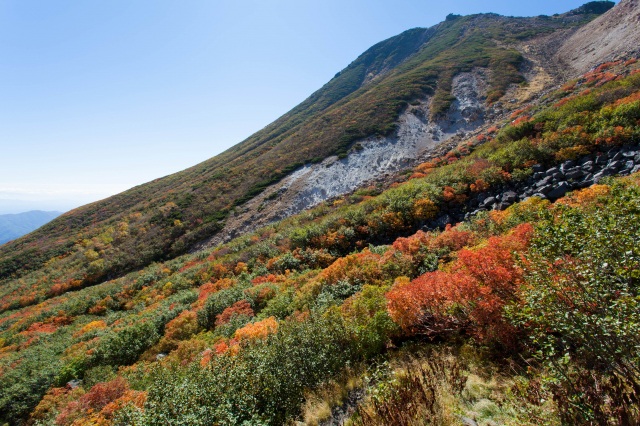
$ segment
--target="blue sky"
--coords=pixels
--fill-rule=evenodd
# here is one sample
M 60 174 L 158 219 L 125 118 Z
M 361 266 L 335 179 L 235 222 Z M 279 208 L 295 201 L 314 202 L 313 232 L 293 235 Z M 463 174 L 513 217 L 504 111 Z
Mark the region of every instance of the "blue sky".
M 449 13 L 465 14 L 487 12 L 518 16 L 560 13 L 582 5 L 586 0 L 515 2 L 511 0 L 388 0 L 322 0 L 166 1 L 98 0 L 92 1 L 0 0 L 0 213 L 32 209 L 66 209 L 96 200 L 198 163 L 239 142 L 298 104 L 373 44 L 410 28 L 435 25 Z

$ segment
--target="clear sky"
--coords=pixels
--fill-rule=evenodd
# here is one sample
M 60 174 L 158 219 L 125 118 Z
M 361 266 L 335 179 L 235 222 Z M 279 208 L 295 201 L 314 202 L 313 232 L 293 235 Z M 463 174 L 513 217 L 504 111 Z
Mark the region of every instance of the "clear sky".
M 120 192 L 133 186 L 182 170 L 225 150 L 271 122 L 310 95 L 371 45 L 413 27 L 427 27 L 442 21 L 448 13 L 464 14 L 487 12 L 518 16 L 560 13 L 579 6 L 588 0 L 541 0 L 521 2 L 510 0 L 318 0 L 314 1 L 294 0 L 76 0 L 0 0 L 0 213 L 32 209 L 66 209 Z

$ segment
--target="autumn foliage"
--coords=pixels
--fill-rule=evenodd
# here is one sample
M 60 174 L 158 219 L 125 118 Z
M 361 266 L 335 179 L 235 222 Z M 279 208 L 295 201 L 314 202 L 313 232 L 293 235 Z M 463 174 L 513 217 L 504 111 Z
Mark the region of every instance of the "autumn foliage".
M 264 338 L 276 332 L 278 328 L 278 323 L 274 317 L 270 317 L 254 323 L 250 323 L 235 331 L 235 338 L 239 340 L 254 340 Z
M 145 393 L 129 389 L 129 385 L 122 377 L 118 377 L 111 381 L 99 383 L 93 386 L 90 391 L 83 395 L 77 400 L 69 402 L 60 413 L 55 420 L 55 424 L 60 425 L 84 425 L 109 424 L 108 420 L 111 418 L 114 412 L 126 405 L 132 404 L 140 408 L 143 406 L 146 399 Z
M 389 313 L 407 334 L 420 334 L 432 338 L 443 337 L 446 333 L 457 332 L 467 332 L 482 341 L 498 341 L 509 344 L 512 329 L 502 317 L 502 308 L 513 299 L 518 288 L 522 281 L 522 271 L 516 264 L 513 253 L 525 249 L 533 231 L 530 225 L 524 224 L 517 227 L 507 236 L 490 238 L 485 246 L 475 249 L 461 249 L 458 253 L 457 259 L 448 271 L 437 271 L 425 273 L 411 282 L 398 282 L 387 295 Z
M 251 317 L 255 314 L 248 301 L 242 300 L 237 302 L 230 307 L 226 309 L 220 314 L 216 318 L 215 325 L 220 326 L 226 324 L 235 316 L 240 316 L 242 315 Z

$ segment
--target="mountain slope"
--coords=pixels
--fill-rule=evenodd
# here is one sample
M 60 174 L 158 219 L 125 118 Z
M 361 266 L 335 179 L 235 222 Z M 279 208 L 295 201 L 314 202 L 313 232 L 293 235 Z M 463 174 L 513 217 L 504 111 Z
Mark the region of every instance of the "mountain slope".
M 397 127 L 397 119 L 410 102 L 429 96 L 429 117 L 433 119 L 446 114 L 453 100 L 451 93 L 453 80 L 456 75 L 479 67 L 488 70 L 487 102 L 496 102 L 510 85 L 524 81 L 518 69 L 523 56 L 511 45 L 539 34 L 548 34 L 562 28 L 581 25 L 596 16 L 592 14 L 575 14 L 556 17 L 510 18 L 490 14 L 462 17 L 454 17 L 430 29 L 414 29 L 374 46 L 303 103 L 264 129 L 224 153 L 182 172 L 153 181 L 112 197 L 69 212 L 33 234 L 12 242 L 0 249 L 0 277 L 18 276 L 39 268 L 51 259 L 78 257 L 80 251 L 92 250 L 100 256 L 90 262 L 75 262 L 62 281 L 79 280 L 83 286 L 115 277 L 158 260 L 171 258 L 186 251 L 215 234 L 224 226 L 224 220 L 241 205 L 304 164 L 319 162 L 331 155 L 344 156 L 355 141 L 377 135 L 393 135 Z
M 94 248 L 49 261 L 43 269 L 6 283 L 0 289 L 0 421 L 12 424 L 114 424 L 290 424 L 327 397 L 326 407 L 352 405 L 380 411 L 381 421 L 355 424 L 397 424 L 390 416 L 415 417 L 417 423 L 454 413 L 498 423 L 507 416 L 516 424 L 574 424 L 631 424 L 638 415 L 638 344 L 640 312 L 637 308 L 640 211 L 640 174 L 614 180 L 606 177 L 640 171 L 640 63 L 633 59 L 601 67 L 539 100 L 447 153 L 418 166 L 398 184 L 358 191 L 212 249 L 158 263 L 116 279 L 81 288 L 78 283 L 61 280 L 69 261 L 96 262 L 100 255 Z M 385 359 L 394 358 L 398 346 L 412 356 L 431 360 L 432 349 L 453 349 L 445 358 L 462 357 L 476 347 L 475 368 L 491 360 L 502 364 L 510 375 L 503 389 L 476 391 L 480 378 L 467 377 L 452 363 L 434 364 L 426 370 L 453 380 L 450 397 L 434 389 L 414 393 L 414 385 L 437 386 L 440 380 L 401 380 L 414 370 L 388 374 Z M 432 405 L 439 394 L 443 411 Z M 109 234 L 95 242 L 107 244 Z
M 289 187 L 283 194 L 268 191 L 229 212 L 229 224 L 254 202 L 278 202 L 290 192 L 310 195 L 321 172 L 350 177 L 346 165 L 368 174 L 369 155 L 378 143 L 384 155 L 407 153 L 426 141 L 427 160 L 400 174 L 394 169 L 371 185 L 342 195 L 339 187 L 329 201 L 212 248 L 156 262 L 125 274 L 124 266 L 138 267 L 162 239 L 177 240 L 192 227 L 185 214 L 202 204 L 151 199 L 142 211 L 124 209 L 112 218 L 103 206 L 130 202 L 129 193 L 83 208 L 92 215 L 65 214 L 64 221 L 98 219 L 85 230 L 65 237 L 55 225 L 36 235 L 42 244 L 73 244 L 69 250 L 2 282 L 0 289 L 0 422 L 12 424 L 288 424 L 302 419 L 319 397 L 330 399 L 325 407 L 360 406 L 356 424 L 396 424 L 384 415 L 424 418 L 452 415 L 444 424 L 460 421 L 458 414 L 499 424 L 501 413 L 515 424 L 633 423 L 639 414 L 638 338 L 640 327 L 638 296 L 640 184 L 640 64 L 636 58 L 604 64 L 577 79 L 533 95 L 521 106 L 518 93 L 531 91 L 525 84 L 506 87 L 507 96 L 487 106 L 497 73 L 490 63 L 494 58 L 518 58 L 527 67 L 526 46 L 571 29 L 566 26 L 586 18 L 576 13 L 554 18 L 450 17 L 415 54 L 404 57 L 390 71 L 378 60 L 372 81 L 360 72 L 354 93 L 324 109 L 329 115 L 343 104 L 355 106 L 370 94 L 420 86 L 414 79 L 439 69 L 434 88 L 410 101 L 393 121 L 399 127 L 391 134 L 356 139 L 348 154 L 298 169 L 278 183 Z M 428 367 L 422 380 L 403 380 L 411 371 L 392 376 L 383 360 L 393 358 L 399 345 L 411 355 L 428 359 L 439 341 L 454 349 L 447 360 L 479 346 L 476 362 L 496 361 L 507 367 L 512 381 L 502 395 L 475 391 L 478 381 L 447 363 Z M 413 385 L 438 386 L 427 370 L 452 378 L 451 396 L 436 389 L 414 392 Z M 187 171 L 135 189 L 143 193 L 152 187 L 189 185 L 177 177 L 193 176 Z M 161 235 L 159 226 L 170 222 L 175 234 Z M 381 420 L 367 423 L 366 414 L 378 409 Z M 454 127 L 455 136 L 445 140 L 445 122 Z M 525 69 L 511 75 L 516 81 L 531 74 Z M 463 134 L 456 131 L 461 124 L 477 130 Z M 434 405 L 434 395 L 440 395 L 448 407 Z M 298 129 L 314 124 L 303 120 Z M 488 58 L 469 58 L 483 52 Z
M 60 215 L 60 212 L 46 211 L 29 211 L 24 213 L 14 214 L 10 214 L 0 215 L 0 245 L 24 235 L 42 226 Z

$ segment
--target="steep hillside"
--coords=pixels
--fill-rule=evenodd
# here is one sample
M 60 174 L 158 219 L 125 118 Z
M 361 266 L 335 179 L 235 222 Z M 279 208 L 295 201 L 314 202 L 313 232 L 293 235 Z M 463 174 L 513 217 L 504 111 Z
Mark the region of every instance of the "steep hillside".
M 38 211 L 29 211 L 24 213 L 0 215 L 0 245 L 24 235 L 38 228 L 62 214 L 60 212 Z
M 637 424 L 640 420 L 640 338 L 640 282 L 640 62 L 634 59 L 608 63 L 550 93 L 452 149 L 417 166 L 393 185 L 363 188 L 210 249 L 157 263 L 112 280 L 85 287 L 65 280 L 70 262 L 96 262 L 101 255 L 87 244 L 70 257 L 53 259 L 42 269 L 4 283 L 0 292 L 0 421 L 11 424 L 100 425 L 230 425 L 343 424 L 348 417 L 355 425 L 466 424 L 549 425 Z M 106 245 L 114 234 L 102 234 L 93 243 Z
M 580 25 L 594 18 L 595 14 L 576 12 L 555 17 L 509 18 L 491 14 L 460 17 L 452 16 L 446 21 L 429 29 L 413 29 L 374 46 L 303 103 L 261 131 L 224 153 L 182 172 L 153 181 L 107 199 L 69 212 L 36 232 L 0 248 L 0 275 L 3 279 L 22 276 L 53 261 L 64 264 L 64 272 L 55 278 L 43 277 L 51 286 L 62 283 L 67 288 L 76 288 L 101 282 L 160 260 L 169 259 L 196 247 L 220 231 L 228 217 L 242 213 L 245 203 L 261 193 L 265 188 L 307 165 L 320 163 L 334 154 L 341 159 L 358 148 L 357 142 L 378 137 L 396 138 L 400 116 L 411 103 L 428 102 L 428 120 L 436 122 L 449 114 L 453 103 L 452 88 L 456 75 L 482 69 L 486 76 L 486 103 L 498 106 L 498 100 L 512 85 L 525 82 L 519 69 L 524 57 L 514 46 L 533 37 Z M 406 161 L 406 157 L 388 167 L 389 171 L 397 170 Z
M 571 71 L 573 77 L 586 72 L 595 65 L 605 62 L 615 60 L 621 57 L 637 56 L 640 51 L 640 0 L 621 0 L 617 6 L 585 26 L 579 29 L 576 33 L 566 40 L 557 52 L 556 59 Z

